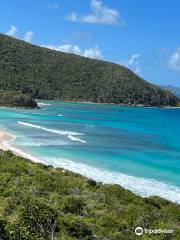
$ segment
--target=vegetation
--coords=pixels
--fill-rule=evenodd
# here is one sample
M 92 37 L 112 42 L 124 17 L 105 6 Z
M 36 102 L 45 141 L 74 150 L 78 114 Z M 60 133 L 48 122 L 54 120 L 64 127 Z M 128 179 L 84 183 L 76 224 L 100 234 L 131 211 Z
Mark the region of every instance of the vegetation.
M 34 108 L 38 106 L 37 105 L 36 101 L 33 100 L 32 97 L 29 96 L 18 92 L 10 91 L 2 91 L 1 89 L 0 94 L 0 106 L 18 107 Z
M 25 94 L 30 94 L 30 97 L 44 99 L 51 99 L 67 101 L 84 101 L 125 104 L 140 104 L 148 106 L 157 106 L 176 105 L 178 99 L 171 93 L 147 82 L 128 69 L 117 64 L 83 57 L 72 54 L 59 52 L 36 46 L 27 43 L 2 34 L 0 34 L 0 90 L 7 90 L 20 91 Z
M 178 87 L 176 87 L 169 85 L 166 86 L 162 85 L 160 87 L 170 91 L 175 95 L 178 97 L 180 97 L 180 88 Z
M 166 200 L 157 197 L 145 198 L 137 196 L 129 191 L 124 189 L 117 185 L 108 185 L 95 182 L 79 175 L 59 168 L 55 168 L 38 163 L 34 163 L 28 160 L 18 157 L 8 151 L 0 153 L 0 240 L 73 240 L 77 239 L 88 240 L 134 240 L 138 239 L 149 240 L 169 240 L 171 239 L 176 240 L 180 239 L 180 205 L 174 204 Z M 144 234 L 141 236 L 136 236 L 133 229 L 138 226 L 149 229 L 173 229 L 173 234 Z

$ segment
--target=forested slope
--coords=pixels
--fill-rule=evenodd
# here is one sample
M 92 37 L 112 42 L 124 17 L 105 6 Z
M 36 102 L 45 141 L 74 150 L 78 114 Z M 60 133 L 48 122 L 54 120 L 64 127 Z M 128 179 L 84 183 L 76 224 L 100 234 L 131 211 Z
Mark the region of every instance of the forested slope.
M 72 54 L 59 52 L 32 45 L 30 44 L 2 34 L 0 34 L 0 90 L 7 90 L 20 91 L 25 94 L 30 94 L 33 98 L 48 99 L 53 99 L 67 101 L 87 101 L 108 103 L 141 104 L 148 106 L 154 106 L 175 105 L 177 102 L 177 98 L 171 93 L 147 82 L 128 69 L 119 65 L 103 61 L 86 58 Z

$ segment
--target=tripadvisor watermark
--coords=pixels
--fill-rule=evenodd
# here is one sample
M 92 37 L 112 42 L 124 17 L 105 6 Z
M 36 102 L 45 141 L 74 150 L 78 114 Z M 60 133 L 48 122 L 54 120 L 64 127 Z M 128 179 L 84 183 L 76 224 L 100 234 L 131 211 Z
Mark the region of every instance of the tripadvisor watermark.
M 140 227 L 136 227 L 135 230 L 135 234 L 141 236 L 139 235 L 146 234 L 172 234 L 174 230 L 170 229 L 148 229 Z

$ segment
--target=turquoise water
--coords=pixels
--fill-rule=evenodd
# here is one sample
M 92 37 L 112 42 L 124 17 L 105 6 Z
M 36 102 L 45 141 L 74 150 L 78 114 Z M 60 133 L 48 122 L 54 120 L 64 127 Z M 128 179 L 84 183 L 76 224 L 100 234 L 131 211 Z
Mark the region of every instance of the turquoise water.
M 42 101 L 40 110 L 32 110 L 0 108 L 0 127 L 5 129 L 17 136 L 15 142 L 7 143 L 10 148 L 17 148 L 48 164 L 63 167 L 103 182 L 110 183 L 116 183 L 135 192 L 144 196 L 154 195 L 158 195 L 174 201 L 180 202 L 180 109 L 141 108 L 110 105 L 86 104 L 70 103 L 46 102 Z

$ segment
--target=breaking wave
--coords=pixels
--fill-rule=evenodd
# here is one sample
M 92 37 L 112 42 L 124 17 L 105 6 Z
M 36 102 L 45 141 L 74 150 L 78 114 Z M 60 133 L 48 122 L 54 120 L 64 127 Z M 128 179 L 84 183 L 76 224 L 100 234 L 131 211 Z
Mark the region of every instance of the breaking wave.
M 135 193 L 144 197 L 153 196 L 159 196 L 173 202 L 180 203 L 180 188 L 170 184 L 152 179 L 144 179 L 146 178 L 132 176 L 112 171 L 91 166 L 81 163 L 66 159 L 62 158 L 39 157 L 37 158 L 28 153 L 25 153 L 24 151 L 13 146 L 12 141 L 3 141 L 3 145 L 5 145 L 8 149 L 12 151 L 16 154 L 22 156 L 31 160 L 35 162 L 41 162 L 45 164 L 49 164 L 55 167 L 61 167 L 68 170 L 78 173 L 94 180 L 108 184 L 117 184 Z
M 18 125 L 19 124 L 24 126 L 36 128 L 42 130 L 56 134 L 61 135 L 67 136 L 70 140 L 74 141 L 78 141 L 83 143 L 87 142 L 85 141 L 80 139 L 73 136 L 80 136 L 84 135 L 84 134 L 76 132 L 68 131 L 59 130 L 47 128 L 46 127 L 37 125 L 24 122 L 18 121 Z

